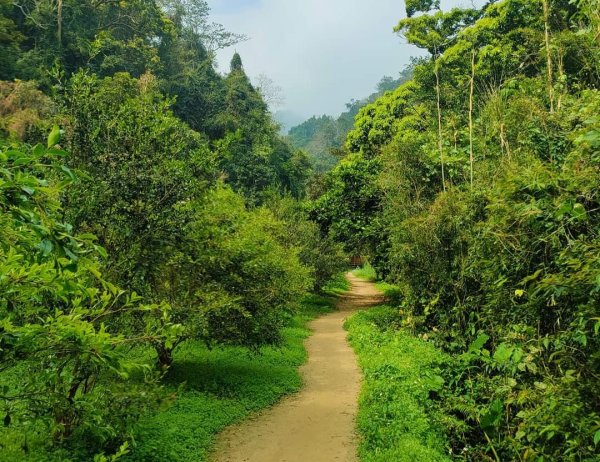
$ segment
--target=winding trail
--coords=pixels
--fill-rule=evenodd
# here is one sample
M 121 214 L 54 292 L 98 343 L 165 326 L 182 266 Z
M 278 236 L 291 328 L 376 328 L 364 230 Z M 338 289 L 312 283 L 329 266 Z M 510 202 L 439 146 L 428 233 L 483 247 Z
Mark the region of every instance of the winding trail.
M 314 333 L 307 341 L 308 361 L 301 369 L 304 385 L 299 393 L 284 399 L 274 407 L 246 421 L 240 425 L 229 428 L 222 433 L 216 446 L 214 462 L 356 462 L 355 420 L 361 376 L 354 353 L 348 344 L 343 326 L 344 320 L 357 310 L 380 303 L 383 295 L 372 284 L 347 274 L 352 289 L 338 300 L 336 312 L 321 317 L 309 324 Z

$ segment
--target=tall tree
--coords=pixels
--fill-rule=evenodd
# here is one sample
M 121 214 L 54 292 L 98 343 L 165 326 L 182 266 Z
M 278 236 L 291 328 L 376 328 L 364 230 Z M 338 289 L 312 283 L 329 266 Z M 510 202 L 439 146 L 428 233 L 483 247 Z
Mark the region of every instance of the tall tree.
M 448 12 L 444 12 L 439 9 L 439 2 L 428 0 L 407 1 L 407 17 L 399 22 L 395 29 L 396 32 L 402 34 L 410 43 L 427 50 L 431 56 L 434 75 L 435 79 L 436 107 L 438 131 L 438 149 L 441 167 L 442 187 L 446 190 L 446 173 L 444 153 L 443 118 L 442 107 L 442 97 L 440 75 L 440 63 L 439 59 L 443 52 L 454 43 L 460 30 L 475 20 L 478 14 L 477 10 L 471 9 L 464 10 L 455 8 Z M 418 16 L 413 15 L 418 12 L 424 13 Z
M 0 0 L 0 80 L 12 80 L 15 76 L 15 66 L 20 53 L 20 45 L 24 37 L 19 31 L 14 21 L 15 13 L 15 8 L 10 0 Z

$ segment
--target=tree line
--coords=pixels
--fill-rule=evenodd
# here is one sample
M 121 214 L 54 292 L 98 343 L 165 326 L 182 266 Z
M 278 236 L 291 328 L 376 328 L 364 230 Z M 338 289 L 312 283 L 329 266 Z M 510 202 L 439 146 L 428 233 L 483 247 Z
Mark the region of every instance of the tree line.
M 311 205 L 311 216 L 350 250 L 360 249 L 370 260 L 380 276 L 398 287 L 391 295 L 397 315 L 385 325 L 408 329 L 449 353 L 450 361 L 439 365 L 426 405 L 450 441 L 449 453 L 459 460 L 597 461 L 600 448 L 600 132 L 600 10 L 596 0 L 505 0 L 488 2 L 481 8 L 455 8 L 444 12 L 436 0 L 406 0 L 407 17 L 398 22 L 396 32 L 429 54 L 417 61 L 412 79 L 360 110 L 345 145 L 346 158 L 326 176 L 326 191 Z
M 311 169 L 307 158 L 281 138 L 262 97 L 246 75 L 240 55 L 234 54 L 228 73 L 220 74 L 214 64 L 215 51 L 246 39 L 210 21 L 210 12 L 205 1 L 175 0 L 1 0 L 0 5 L 0 379 L 0 410 L 4 424 L 0 450 L 17 461 L 34 452 L 77 460 L 114 460 L 126 454 L 136 420 L 172 400 L 160 385 L 179 345 L 193 339 L 212 345 L 241 345 L 254 350 L 280 341 L 280 332 L 304 293 L 320 290 L 326 281 L 345 267 L 343 249 L 310 220 L 303 200 Z
M 328 172 L 336 165 L 343 153 L 343 146 L 348 134 L 354 126 L 354 120 L 360 109 L 368 104 L 373 102 L 388 91 L 394 90 L 403 83 L 410 79 L 412 74 L 412 67 L 410 64 L 402 71 L 397 79 L 390 76 L 383 77 L 377 85 L 376 92 L 365 98 L 357 100 L 353 99 L 346 105 L 346 110 L 336 118 L 329 115 L 314 116 L 300 124 L 291 128 L 288 133 L 287 138 L 291 145 L 298 149 L 304 150 L 308 154 L 316 174 L 321 175 Z

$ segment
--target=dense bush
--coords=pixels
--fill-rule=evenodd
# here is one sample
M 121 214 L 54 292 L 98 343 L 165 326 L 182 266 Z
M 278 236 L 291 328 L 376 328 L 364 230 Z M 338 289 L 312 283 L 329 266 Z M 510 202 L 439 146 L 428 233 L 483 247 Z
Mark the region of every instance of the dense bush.
M 327 283 L 347 269 L 347 258 L 342 245 L 331 235 L 322 235 L 319 226 L 314 222 L 310 220 L 306 205 L 287 197 L 282 198 L 274 195 L 265 205 L 285 224 L 278 239 L 285 245 L 298 249 L 298 256 L 302 264 L 310 270 L 313 284 L 312 289 L 317 292 L 323 291 Z
M 440 423 L 435 419 L 429 396 L 437 393 L 443 388 L 444 380 L 440 375 L 440 367 L 448 359 L 431 344 L 411 336 L 409 332 L 397 329 L 397 311 L 390 307 L 382 306 L 353 316 L 346 324 L 349 334 L 349 340 L 359 357 L 359 362 L 365 378 L 360 397 L 360 408 L 357 424 L 361 439 L 359 453 L 361 460 L 369 462 L 405 461 L 440 462 L 449 460 Z
M 279 342 L 280 331 L 296 303 L 310 286 L 309 267 L 302 266 L 298 257 L 299 248 L 287 247 L 278 240 L 287 224 L 279 220 L 267 209 L 247 210 L 241 197 L 225 187 L 219 187 L 200 200 L 189 204 L 191 218 L 180 237 L 181 243 L 177 250 L 173 251 L 164 266 L 159 267 L 162 278 L 156 289 L 161 298 L 168 300 L 173 307 L 172 319 L 186 327 L 179 340 L 169 345 L 158 345 L 158 351 L 169 363 L 173 348 L 185 339 L 192 338 L 207 342 L 230 343 L 252 347 Z
M 443 419 L 454 455 L 465 460 L 597 461 L 600 448 L 600 310 L 600 223 L 599 104 L 597 69 L 600 53 L 597 41 L 597 5 L 593 2 L 537 2 L 503 0 L 476 10 L 428 11 L 429 2 L 409 2 L 407 10 L 422 13 L 401 21 L 397 30 L 433 55 L 415 68 L 414 79 L 361 110 L 346 143 L 354 165 L 376 161 L 380 167 L 368 177 L 366 167 L 349 176 L 341 165 L 329 174 L 327 191 L 316 203 L 320 223 L 340 236 L 352 233 L 373 257 L 372 264 L 403 292 L 398 312 L 404 327 L 427 336 L 453 356 L 443 369 L 446 386 L 432 397 L 447 416 Z M 350 198 L 359 187 L 363 192 L 379 189 L 380 207 L 354 200 L 355 212 L 348 213 L 332 199 L 339 196 Z M 357 231 L 356 223 L 369 223 Z
M 0 132 L 3 137 L 34 143 L 42 139 L 52 126 L 51 118 L 55 109 L 52 100 L 38 89 L 34 82 L 27 82 L 17 81 L 15 82 L 0 82 Z
M 216 181 L 214 158 L 202 136 L 175 117 L 170 110 L 171 102 L 159 93 L 157 80 L 149 74 L 137 80 L 124 73 L 102 79 L 81 73 L 75 76 L 66 95 L 66 111 L 71 122 L 67 129 L 66 137 L 72 154 L 69 164 L 85 173 L 82 180 L 67 196 L 65 206 L 75 227 L 81 231 L 94 233 L 108 252 L 107 270 L 114 279 L 144 295 L 149 294 L 162 278 L 159 269 L 169 257 L 169 248 L 176 248 L 183 233 L 183 228 L 190 218 L 185 204 L 202 196 Z
M 155 387 L 148 393 L 147 385 L 126 380 L 132 373 L 139 371 L 149 380 L 155 380 L 148 364 L 132 361 L 126 353 L 131 346 L 166 338 L 170 325 L 163 331 L 154 330 L 151 320 L 137 332 L 122 332 L 118 329 L 122 319 L 130 316 L 151 317 L 166 307 L 144 306 L 137 295 L 126 293 L 102 278 L 98 263 L 106 254 L 91 234 L 74 234 L 72 226 L 60 220 L 62 211 L 58 199 L 62 190 L 74 181 L 74 175 L 62 162 L 66 153 L 55 148 L 61 132 L 55 126 L 46 149 L 40 144 L 33 148 L 5 147 L 0 152 L 0 236 L 0 376 L 0 401 L 4 415 L 4 424 L 9 430 L 26 428 L 51 433 L 56 442 L 65 442 L 75 437 L 89 441 L 84 451 L 93 451 L 116 441 L 119 445 L 138 415 L 156 402 L 161 390 Z M 23 443 L 18 431 L 13 436 L 15 446 L 6 449 L 10 453 Z
M 114 2 L 38 0 L 18 2 L 0 1 L 0 77 L 12 82 L 0 82 L 0 385 L 4 425 L 0 448 L 10 461 L 47 454 L 47 460 L 117 460 L 134 447 L 138 421 L 175 399 L 182 384 L 173 384 L 165 401 L 164 385 L 175 349 L 187 341 L 210 346 L 232 344 L 258 351 L 262 345 L 282 342 L 282 329 L 306 306 L 297 304 L 309 289 L 319 286 L 339 269 L 340 246 L 322 237 L 301 212 L 279 214 L 263 204 L 271 197 L 291 196 L 290 210 L 300 210 L 310 169 L 307 158 L 280 138 L 263 99 L 246 75 L 239 55 L 234 56 L 230 73 L 221 76 L 214 67 L 214 52 L 244 38 L 210 22 L 207 2 L 177 0 Z M 54 128 L 47 148 L 37 144 L 57 121 L 65 131 Z M 289 232 L 295 227 L 307 242 Z

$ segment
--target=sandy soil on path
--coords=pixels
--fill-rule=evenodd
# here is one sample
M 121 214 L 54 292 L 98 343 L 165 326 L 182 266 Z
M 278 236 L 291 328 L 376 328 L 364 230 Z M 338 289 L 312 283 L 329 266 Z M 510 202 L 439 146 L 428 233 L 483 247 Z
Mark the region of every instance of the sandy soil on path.
M 381 295 L 372 284 L 359 279 L 350 274 L 351 291 L 339 299 L 336 312 L 323 316 L 312 322 L 310 326 L 314 333 L 307 341 L 308 361 L 300 370 L 305 384 L 298 394 L 286 398 L 276 406 L 222 433 L 215 449 L 213 460 L 217 462 L 356 462 L 355 420 L 361 376 L 354 353 L 346 340 L 347 334 L 343 328 L 344 320 L 355 311 L 381 302 Z

